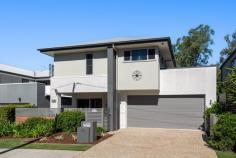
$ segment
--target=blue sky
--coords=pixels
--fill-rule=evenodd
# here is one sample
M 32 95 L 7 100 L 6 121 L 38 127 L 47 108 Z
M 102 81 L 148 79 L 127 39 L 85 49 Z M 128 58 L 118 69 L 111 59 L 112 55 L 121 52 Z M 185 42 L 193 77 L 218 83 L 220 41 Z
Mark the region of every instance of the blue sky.
M 218 61 L 220 50 L 227 46 L 223 38 L 226 34 L 230 34 L 236 30 L 236 14 L 235 12 L 236 0 L 168 0 L 170 1 L 158 0 L 40 0 L 36 1 L 28 0 L 1 0 L 0 5 L 0 63 L 12 65 L 33 70 L 43 70 L 47 68 L 48 64 L 52 62 L 52 58 L 42 54 L 37 51 L 38 48 L 74 44 L 85 41 L 89 41 L 117 37 L 155 37 L 170 36 L 173 44 L 177 38 L 187 34 L 188 30 L 200 24 L 209 24 L 215 31 L 214 39 L 215 43 L 211 47 L 213 50 L 213 56 L 208 62 L 213 63 Z

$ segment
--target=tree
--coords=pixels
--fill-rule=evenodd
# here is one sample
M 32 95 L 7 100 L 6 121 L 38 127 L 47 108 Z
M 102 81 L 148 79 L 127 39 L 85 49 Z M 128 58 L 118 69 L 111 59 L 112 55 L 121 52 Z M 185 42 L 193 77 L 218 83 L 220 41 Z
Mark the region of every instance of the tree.
M 214 34 L 214 30 L 209 27 L 211 26 L 205 25 L 200 25 L 197 27 L 189 30 L 188 35 L 177 39 L 177 41 L 173 48 L 174 48 L 174 52 L 176 60 L 177 66 L 183 67 L 187 67 L 198 66 L 206 65 L 208 62 L 209 57 L 212 56 L 212 51 L 213 50 L 209 49 L 209 45 L 213 44 L 212 34 L 213 36 Z
M 227 48 L 224 48 L 220 53 L 220 63 L 223 63 L 226 58 L 236 49 L 236 31 L 230 36 L 231 35 L 226 35 L 224 38 L 227 44 Z
M 224 84 L 224 89 L 227 95 L 227 100 L 229 104 L 234 106 L 235 108 L 236 106 L 236 67 L 231 67 L 233 68 L 229 68 L 230 72 L 223 84 Z

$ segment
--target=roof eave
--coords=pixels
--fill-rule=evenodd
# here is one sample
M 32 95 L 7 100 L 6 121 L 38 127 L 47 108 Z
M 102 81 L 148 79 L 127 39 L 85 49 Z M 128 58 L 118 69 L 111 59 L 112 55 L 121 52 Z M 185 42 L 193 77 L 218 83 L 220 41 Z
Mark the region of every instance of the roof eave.
M 101 43 L 87 44 L 81 45 L 65 46 L 61 47 L 43 48 L 37 50 L 41 52 L 42 53 L 50 56 L 54 56 L 49 53 L 51 51 L 61 51 L 65 50 L 82 49 L 90 48 L 103 47 L 110 47 L 114 45 L 116 46 L 130 44 L 148 43 L 155 42 L 167 41 L 168 42 L 169 50 L 170 48 L 171 57 L 173 61 L 174 66 L 176 67 L 176 63 L 173 51 L 170 37 L 162 37 L 160 38 L 151 38 L 143 39 L 131 40 L 123 41 L 111 42 Z
M 168 37 L 163 37 L 161 38 L 153 38 L 145 39 L 131 40 L 123 41 L 111 42 L 101 43 L 87 44 L 81 45 L 65 46 L 59 47 L 45 48 L 41 48 L 37 50 L 41 52 L 56 51 L 63 50 L 80 49 L 88 48 L 103 47 L 108 47 L 114 44 L 117 45 L 129 44 L 144 43 L 149 42 L 166 41 L 170 41 L 170 38 Z

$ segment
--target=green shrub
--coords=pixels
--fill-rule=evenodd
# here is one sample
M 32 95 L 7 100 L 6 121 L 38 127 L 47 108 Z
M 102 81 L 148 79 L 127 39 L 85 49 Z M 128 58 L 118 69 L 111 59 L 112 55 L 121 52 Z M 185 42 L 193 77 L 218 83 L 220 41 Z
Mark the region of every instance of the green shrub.
M 34 138 L 42 136 L 47 136 L 51 134 L 55 131 L 55 121 L 50 119 L 40 118 L 36 117 L 34 118 L 30 118 L 23 123 L 16 126 L 16 131 L 15 129 L 14 136 L 17 137 L 25 137 Z
M 57 116 L 56 121 L 56 129 L 59 131 L 69 132 L 73 132 L 76 131 L 76 128 L 81 126 L 81 122 L 85 120 L 85 114 L 83 112 L 77 111 L 65 111 L 67 112 L 62 112 Z
M 9 105 L 1 107 L 0 108 L 0 120 L 8 121 L 10 122 L 14 122 L 15 120 L 15 108 L 31 108 L 34 106 L 27 104 L 25 105 Z
M 105 129 L 101 127 L 97 127 L 96 131 L 98 136 L 102 136 L 106 131 Z
M 0 137 L 5 136 L 9 136 L 13 135 L 15 128 L 16 128 L 15 123 L 11 123 L 8 121 L 1 120 L 0 123 Z
M 209 142 L 210 146 L 211 146 L 216 149 L 221 150 L 233 150 L 234 147 L 235 149 L 236 143 L 236 114 L 233 114 L 227 113 L 219 116 L 219 119 L 215 126 L 213 128 L 213 136 L 211 140 Z
M 214 102 L 210 108 L 207 108 L 204 114 L 204 116 L 207 120 L 208 119 L 210 118 L 210 114 L 214 114 L 218 115 L 223 113 L 224 111 L 222 105 L 218 102 Z

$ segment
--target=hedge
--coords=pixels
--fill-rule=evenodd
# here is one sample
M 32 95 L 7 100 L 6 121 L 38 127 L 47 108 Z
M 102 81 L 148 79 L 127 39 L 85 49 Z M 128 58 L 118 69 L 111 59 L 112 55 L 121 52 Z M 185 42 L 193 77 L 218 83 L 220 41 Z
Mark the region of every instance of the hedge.
M 77 111 L 67 111 L 65 112 L 61 112 L 56 118 L 56 129 L 59 131 L 68 132 L 72 132 L 76 131 L 76 128 L 81 126 L 81 122 L 85 120 L 85 114 L 83 112 Z
M 30 118 L 25 121 L 24 123 L 17 125 L 14 134 L 14 136 L 17 137 L 34 138 L 42 136 L 47 136 L 53 134 L 55 131 L 55 120 L 43 118 L 37 117 L 33 117 L 35 118 Z
M 9 105 L 1 107 L 0 108 L 0 121 L 2 120 L 11 122 L 15 122 L 15 109 L 18 108 L 32 108 L 33 106 L 29 104 L 24 104 L 26 105 Z
M 236 146 L 236 114 L 227 113 L 225 114 L 219 115 L 219 119 L 216 124 L 213 128 L 213 136 L 211 140 L 209 142 L 210 146 L 218 150 L 235 150 Z
M 9 121 L 12 117 L 15 106 L 9 106 L 1 109 L 2 111 L 2 118 L 0 121 L 0 137 L 5 136 L 21 137 L 28 138 L 34 138 L 42 136 L 47 136 L 52 134 L 57 131 L 69 132 L 73 132 L 76 131 L 77 127 L 80 127 L 81 123 L 81 122 L 85 120 L 85 115 L 83 112 L 77 111 L 69 111 L 60 113 L 56 118 L 56 122 L 55 120 L 38 117 L 29 118 L 23 123 L 16 125 L 13 120 Z M 28 104 L 27 107 L 29 107 Z
M 15 128 L 16 127 L 15 123 L 11 123 L 8 121 L 1 120 L 0 123 L 0 137 L 5 136 L 12 136 L 14 134 Z

